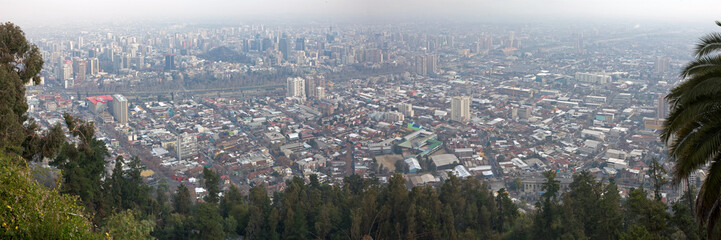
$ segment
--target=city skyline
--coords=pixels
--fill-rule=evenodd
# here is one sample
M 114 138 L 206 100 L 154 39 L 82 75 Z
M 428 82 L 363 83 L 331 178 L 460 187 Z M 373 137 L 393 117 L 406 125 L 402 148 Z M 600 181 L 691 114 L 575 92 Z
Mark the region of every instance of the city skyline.
M 28 1 L 8 1 L 0 12 L 1 20 L 27 25 L 59 25 L 73 23 L 84 23 L 142 21 L 176 22 L 199 21 L 221 22 L 234 21 L 283 21 L 292 22 L 297 20 L 310 21 L 345 22 L 392 22 L 413 20 L 489 22 L 493 23 L 512 22 L 521 23 L 599 21 L 623 21 L 651 23 L 690 23 L 709 22 L 715 20 L 713 10 L 721 7 L 721 2 L 708 0 L 694 0 L 681 2 L 672 0 L 658 1 L 643 0 L 630 2 L 617 0 L 607 1 L 577 1 L 561 0 L 539 1 L 520 0 L 502 1 L 473 1 L 457 0 L 449 1 L 429 0 L 417 1 L 403 0 L 388 2 L 377 0 L 366 1 L 352 0 L 321 0 L 299 1 L 279 0 L 261 1 L 255 0 L 238 2 L 221 0 L 209 1 L 174 1 L 158 0 L 144 1 L 134 0 L 119 2 L 98 2 L 83 0 L 59 1 L 32 0 Z

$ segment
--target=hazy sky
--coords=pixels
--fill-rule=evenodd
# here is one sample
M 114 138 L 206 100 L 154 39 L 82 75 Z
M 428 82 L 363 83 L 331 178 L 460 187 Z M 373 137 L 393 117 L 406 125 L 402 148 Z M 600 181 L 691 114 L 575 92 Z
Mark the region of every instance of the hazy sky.
M 206 20 L 232 19 L 236 20 L 271 19 L 288 20 L 300 19 L 319 20 L 362 20 L 377 21 L 401 19 L 452 19 L 464 21 L 530 21 L 617 20 L 675 22 L 706 22 L 711 24 L 715 20 L 720 19 L 721 0 L 117 0 L 0 0 L 0 22 L 10 21 L 22 24 L 81 22 L 119 20 Z

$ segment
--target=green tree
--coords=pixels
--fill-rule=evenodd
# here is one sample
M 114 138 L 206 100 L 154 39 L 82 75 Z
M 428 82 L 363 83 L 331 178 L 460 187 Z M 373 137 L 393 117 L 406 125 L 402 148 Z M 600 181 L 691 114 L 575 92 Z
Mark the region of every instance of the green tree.
M 39 75 L 43 65 L 43 60 L 37 46 L 28 42 L 23 31 L 17 26 L 9 22 L 0 25 L 0 64 L 0 110 L 0 151 L 12 156 L 22 156 L 26 159 L 35 160 L 45 157 L 52 157 L 65 140 L 64 135 L 59 124 L 42 134 L 38 134 L 37 124 L 27 116 L 28 106 L 25 97 L 25 85 L 31 81 L 35 84 L 39 84 L 41 79 Z M 10 159 L 14 161 L 15 157 Z
M 65 121 L 70 133 L 79 140 L 78 143 L 64 143 L 61 150 L 51 164 L 61 170 L 63 174 L 63 184 L 61 188 L 63 193 L 78 195 L 90 211 L 97 211 L 103 209 L 101 194 L 102 178 L 105 174 L 105 159 L 109 154 L 104 142 L 97 140 L 94 136 L 95 131 L 93 123 L 83 121 L 66 113 L 64 115 Z M 104 212 L 99 212 L 99 217 L 105 216 Z
M 625 204 L 626 214 L 626 222 L 628 226 L 637 225 L 641 225 L 647 231 L 656 238 L 660 238 L 668 235 L 670 231 L 668 227 L 668 220 L 670 216 L 666 211 L 666 206 L 660 201 L 653 200 L 647 198 L 648 192 L 641 188 L 636 189 L 631 189 L 629 196 Z
M 678 228 L 688 240 L 697 240 L 702 238 L 698 235 L 699 225 L 694 216 L 693 211 L 690 207 L 688 203 L 690 199 L 693 195 L 693 188 L 688 189 L 680 200 L 672 204 L 673 215 L 669 221 Z
M 144 220 L 138 219 L 137 214 L 130 210 L 126 210 L 110 215 L 107 219 L 101 231 L 108 234 L 111 238 L 118 239 L 153 239 L 150 234 L 153 230 L 155 226 L 155 222 L 148 220 Z
M 83 208 L 77 201 L 77 197 L 70 195 L 62 195 L 55 189 L 48 189 L 34 180 L 27 166 L 14 164 L 14 161 L 23 161 L 17 156 L 13 156 L 19 160 L 14 160 L 0 152 L 0 239 L 100 239 L 99 235 L 93 232 L 93 226 Z
M 721 199 L 721 154 L 719 154 L 721 147 L 721 89 L 720 79 L 721 75 L 721 33 L 711 33 L 701 38 L 695 50 L 695 58 L 685 66 L 680 75 L 685 80 L 670 91 L 666 98 L 671 107 L 670 112 L 664 123 L 660 138 L 665 143 L 669 143 L 668 152 L 669 156 L 675 163 L 672 173 L 674 182 L 678 183 L 699 168 L 710 163 L 708 175 L 699 192 L 696 202 L 696 216 L 701 222 L 707 224 L 707 234 L 710 238 L 721 213 L 721 208 L 716 207 Z M 721 27 L 721 22 L 716 21 L 717 25 Z
M 519 215 L 518 208 L 511 200 L 508 191 L 507 193 L 503 187 L 497 193 L 496 199 L 498 220 L 495 228 L 498 233 L 503 233 L 510 229 L 515 219 Z
M 190 193 L 189 189 L 183 184 L 178 185 L 177 193 L 173 196 L 173 201 L 172 199 L 174 210 L 175 212 L 180 214 L 187 215 L 190 213 L 191 208 L 193 204 Z
M 538 211 L 534 220 L 534 235 L 539 239 L 555 239 L 560 237 L 560 219 L 559 206 L 557 202 L 557 195 L 560 188 L 559 181 L 555 179 L 556 173 L 552 171 L 543 172 L 546 180 L 541 188 L 545 191 L 541 196 L 541 200 L 535 204 Z
M 223 219 L 218 212 L 217 205 L 210 203 L 199 203 L 193 211 L 193 228 L 192 235 L 194 239 L 224 239 L 225 235 L 223 228 Z
M 209 203 L 217 204 L 219 200 L 220 186 L 220 180 L 218 174 L 207 168 L 204 168 L 203 171 L 204 182 L 207 189 L 208 193 L 204 200 Z
M 621 232 L 623 227 L 623 215 L 621 207 L 621 196 L 613 178 L 611 178 L 605 187 L 598 206 L 599 220 L 596 233 L 589 236 L 595 239 L 617 239 Z
M 628 231 L 620 235 L 620 240 L 652 240 L 659 239 L 652 235 L 642 226 L 636 225 L 634 225 L 630 227 Z
M 652 159 L 649 165 L 648 175 L 649 175 L 653 189 L 654 197 L 655 201 L 660 201 L 662 197 L 661 190 L 664 185 L 668 183 L 667 179 L 663 176 L 666 174 L 666 171 L 656 158 L 652 158 Z

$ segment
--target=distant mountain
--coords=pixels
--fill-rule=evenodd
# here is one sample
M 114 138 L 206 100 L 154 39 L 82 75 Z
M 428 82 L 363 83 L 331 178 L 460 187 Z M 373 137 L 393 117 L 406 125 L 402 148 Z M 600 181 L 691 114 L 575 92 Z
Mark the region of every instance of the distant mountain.
M 207 52 L 198 56 L 204 59 L 211 61 L 219 61 L 237 63 L 250 63 L 250 58 L 245 55 L 231 49 L 225 46 L 223 46 L 214 48 Z

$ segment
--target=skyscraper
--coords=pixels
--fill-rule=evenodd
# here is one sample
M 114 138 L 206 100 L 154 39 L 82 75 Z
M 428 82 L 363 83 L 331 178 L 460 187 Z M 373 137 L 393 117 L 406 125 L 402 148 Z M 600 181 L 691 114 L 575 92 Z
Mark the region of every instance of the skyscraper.
M 316 87 L 315 90 L 315 95 L 314 93 L 315 98 L 319 100 L 324 99 L 325 99 L 325 88 L 323 87 Z
M 666 57 L 657 57 L 654 63 L 654 72 L 658 74 L 662 74 L 669 71 L 670 67 L 670 58 Z
M 124 125 L 128 123 L 128 102 L 126 98 L 122 95 L 118 94 L 114 94 L 113 97 L 112 109 L 112 113 L 115 118 L 117 122 Z
M 87 64 L 85 60 L 83 59 L 75 58 L 73 62 L 73 69 L 75 78 L 74 79 L 74 85 L 76 86 L 80 86 L 85 80 L 87 68 Z
M 165 56 L 165 70 L 167 71 L 175 69 L 174 56 L 175 55 L 169 54 Z
M 73 78 L 73 62 L 69 60 L 66 61 L 65 60 L 62 66 L 62 74 L 61 76 L 62 80 L 68 80 Z
M 471 98 L 468 96 L 457 96 L 452 98 L 451 105 L 452 105 L 451 110 L 451 120 L 459 122 L 466 122 L 470 120 L 470 106 Z
M 279 40 L 279 50 L 282 54 L 283 55 L 283 59 L 287 61 L 289 58 L 289 51 L 291 50 L 290 41 L 286 38 L 284 37 Z
M 433 55 L 427 55 L 426 57 L 427 73 L 432 74 L 436 74 L 434 73 L 438 72 L 437 65 L 437 56 Z
M 300 51 L 305 51 L 306 48 L 305 43 L 305 38 L 301 37 L 295 40 L 295 50 Z
M 316 79 L 313 77 L 307 77 L 305 80 L 305 95 L 310 98 L 314 98 L 316 95 L 317 79 Z
M 422 55 L 415 57 L 415 70 L 416 74 L 424 76 L 426 76 L 428 71 L 427 69 L 428 65 L 426 63 L 426 56 Z
M 658 103 L 657 116 L 658 119 L 665 119 L 667 116 L 669 112 L 669 106 L 665 98 L 666 96 L 666 94 L 660 94 L 657 100 Z
M 94 76 L 98 75 L 99 71 L 99 62 L 98 58 L 90 58 L 89 61 L 89 73 Z
M 305 79 L 298 77 L 294 77 L 296 78 L 289 77 L 287 80 L 287 92 L 286 96 L 292 98 L 298 98 L 304 100 L 306 96 L 305 87 Z
M 411 103 L 399 103 L 397 106 L 397 107 L 402 114 L 406 117 L 413 117 L 414 115 L 414 111 Z

